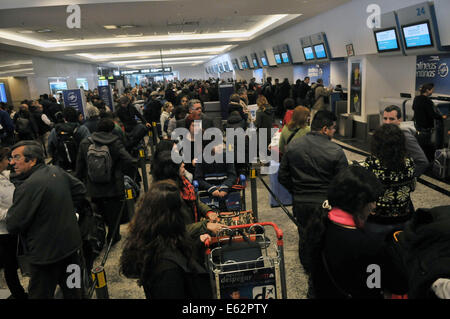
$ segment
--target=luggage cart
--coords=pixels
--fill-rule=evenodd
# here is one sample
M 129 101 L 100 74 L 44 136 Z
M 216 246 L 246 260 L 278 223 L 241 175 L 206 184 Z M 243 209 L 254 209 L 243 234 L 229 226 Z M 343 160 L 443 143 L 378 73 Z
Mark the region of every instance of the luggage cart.
M 228 194 L 224 200 L 224 205 L 221 205 L 218 198 L 210 195 L 207 191 L 199 190 L 199 184 L 197 180 L 193 180 L 193 185 L 200 201 L 213 208 L 220 212 L 237 212 L 246 210 L 245 192 L 246 184 L 246 179 L 245 175 L 240 175 L 235 185 L 232 186 L 232 191 L 228 193 Z
M 210 273 L 214 296 L 218 299 L 250 299 L 287 299 L 283 244 L 283 232 L 276 224 L 269 222 L 232 226 L 223 232 L 231 232 L 230 236 L 219 233 L 218 236 L 206 241 L 206 266 Z M 274 230 L 276 237 L 276 247 L 266 235 L 265 229 L 270 227 Z M 243 233 L 246 229 L 248 235 Z

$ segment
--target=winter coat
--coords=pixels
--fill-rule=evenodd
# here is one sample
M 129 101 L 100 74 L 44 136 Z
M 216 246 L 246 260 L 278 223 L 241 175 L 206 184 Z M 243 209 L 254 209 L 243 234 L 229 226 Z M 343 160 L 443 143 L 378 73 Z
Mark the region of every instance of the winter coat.
M 1 188 L 0 197 L 0 235 L 8 234 L 5 221 L 8 210 L 11 206 L 13 202 L 13 196 L 15 188 L 14 184 L 9 179 L 10 172 L 6 170 L 0 173 L 0 190 Z
M 8 211 L 6 218 L 7 231 L 12 234 L 18 234 L 23 245 L 24 253 L 30 263 L 42 265 L 55 263 L 69 256 L 79 249 L 82 243 L 80 231 L 74 209 L 74 203 L 84 199 L 86 193 L 86 189 L 82 182 L 69 174 L 59 167 L 51 165 L 37 164 L 27 172 L 17 177 L 20 183 L 16 184 L 12 205 Z
M 124 192 L 124 173 L 129 171 L 136 161 L 126 150 L 123 144 L 118 136 L 112 133 L 102 132 L 96 132 L 91 135 L 92 140 L 97 143 L 103 145 L 107 145 L 112 159 L 112 175 L 109 183 L 96 183 L 91 180 L 90 179 L 87 173 L 87 155 L 89 147 L 92 143 L 87 137 L 80 144 L 77 160 L 76 175 L 80 180 L 86 181 L 87 190 L 89 195 L 94 198 L 117 197 L 123 196 Z

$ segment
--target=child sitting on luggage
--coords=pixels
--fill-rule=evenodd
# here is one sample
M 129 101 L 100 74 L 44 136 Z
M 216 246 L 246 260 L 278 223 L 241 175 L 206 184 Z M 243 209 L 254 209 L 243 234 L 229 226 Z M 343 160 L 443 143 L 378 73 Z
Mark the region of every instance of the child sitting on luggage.
M 232 186 L 236 183 L 237 177 L 234 165 L 235 164 L 226 162 L 226 153 L 224 149 L 224 145 L 220 144 L 212 149 L 212 156 L 223 156 L 223 160 L 222 163 L 215 161 L 212 163 L 206 163 L 204 159 L 203 159 L 202 163 L 197 163 L 195 170 L 194 179 L 198 181 L 199 185 L 199 190 L 206 190 L 209 194 L 219 201 L 220 205 L 220 210 L 226 210 L 225 200 L 229 192 L 232 191 Z

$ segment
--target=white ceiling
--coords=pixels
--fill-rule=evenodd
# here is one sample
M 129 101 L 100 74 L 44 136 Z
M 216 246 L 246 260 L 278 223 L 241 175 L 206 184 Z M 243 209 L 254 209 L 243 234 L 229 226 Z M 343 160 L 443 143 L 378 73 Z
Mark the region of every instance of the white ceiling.
M 150 63 L 158 57 L 161 49 L 163 56 L 173 62 L 190 64 L 194 61 L 205 62 L 238 46 L 260 38 L 269 32 L 277 31 L 345 3 L 350 0 L 173 0 L 160 1 L 96 0 L 77 0 L 80 6 L 81 28 L 69 29 L 66 22 L 71 13 L 67 11 L 67 6 L 73 4 L 73 0 L 0 0 L 0 49 L 8 51 L 93 63 L 103 66 L 113 66 L 114 61 L 127 61 L 138 64 L 141 59 Z M 105 29 L 105 25 L 123 26 L 116 29 Z M 123 68 L 128 63 L 121 63 Z

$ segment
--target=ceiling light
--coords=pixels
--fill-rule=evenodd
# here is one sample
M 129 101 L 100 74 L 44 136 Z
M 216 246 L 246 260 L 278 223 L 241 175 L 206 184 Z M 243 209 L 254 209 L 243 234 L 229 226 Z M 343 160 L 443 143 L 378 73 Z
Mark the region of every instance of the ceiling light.
M 16 61 L 15 63 L 0 65 L 0 69 L 1 68 L 7 67 L 21 65 L 32 64 L 34 63 L 30 60 L 25 60 L 23 61 Z
M 216 57 L 216 55 L 208 55 L 206 56 L 199 56 L 183 57 L 167 58 L 163 58 L 163 62 L 168 61 L 180 61 L 184 60 L 201 59 L 210 59 Z M 130 61 L 131 60 L 125 61 L 111 61 L 111 63 L 118 64 L 132 64 L 148 62 L 159 62 L 162 60 L 157 58 L 155 59 L 136 60 Z
M 247 30 L 242 30 L 243 29 L 239 30 L 221 30 L 218 32 L 225 33 L 239 33 L 244 32 Z
M 117 38 L 121 38 L 134 37 L 142 37 L 143 35 L 143 33 L 138 33 L 140 34 L 134 34 L 118 35 L 113 35 Z
M 41 33 L 45 33 L 52 32 L 52 30 L 50 29 L 40 29 L 42 30 L 38 30 L 35 32 Z
M 12 73 L 21 72 L 29 71 L 33 71 L 33 68 L 22 68 L 24 69 L 19 69 L 4 71 L 0 72 L 0 74 Z
M 116 29 L 119 28 L 115 25 L 104 25 L 103 27 L 106 29 L 110 30 L 112 29 Z
M 181 54 L 196 54 L 201 53 L 214 54 L 218 54 L 232 47 L 232 45 L 223 45 L 225 46 L 209 47 L 198 48 L 184 49 L 173 49 L 158 51 L 145 51 L 117 54 L 101 54 L 81 53 L 77 53 L 76 55 L 97 61 L 102 60 L 108 60 L 124 58 L 139 57 L 143 58 L 148 57 L 158 57 L 162 53 L 164 57 Z
M 130 28 L 134 28 L 137 26 L 133 25 L 120 25 L 119 28 L 124 29 Z
M 32 30 L 20 30 L 16 32 L 19 32 L 17 33 L 24 34 L 31 34 L 36 32 Z

